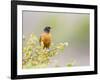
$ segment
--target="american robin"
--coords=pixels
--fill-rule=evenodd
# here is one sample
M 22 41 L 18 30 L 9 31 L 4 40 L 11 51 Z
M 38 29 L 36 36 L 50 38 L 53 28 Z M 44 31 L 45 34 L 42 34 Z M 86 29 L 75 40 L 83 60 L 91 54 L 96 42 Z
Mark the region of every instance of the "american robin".
M 50 32 L 51 28 L 52 27 L 47 26 L 46 28 L 45 26 L 43 33 L 41 33 L 39 43 L 40 41 L 40 45 L 44 47 L 43 48 L 49 49 L 49 48 L 51 44 L 52 37 Z

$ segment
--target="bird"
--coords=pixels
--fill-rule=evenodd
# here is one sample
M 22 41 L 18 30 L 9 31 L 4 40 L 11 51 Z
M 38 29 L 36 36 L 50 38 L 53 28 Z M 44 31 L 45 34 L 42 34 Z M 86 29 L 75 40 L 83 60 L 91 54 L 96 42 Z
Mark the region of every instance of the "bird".
M 43 49 L 49 49 L 51 44 L 52 38 L 51 32 L 49 31 L 51 31 L 51 27 L 50 26 L 46 26 L 43 30 L 43 31 L 40 35 L 40 37 L 39 42 L 42 47 L 43 45 Z

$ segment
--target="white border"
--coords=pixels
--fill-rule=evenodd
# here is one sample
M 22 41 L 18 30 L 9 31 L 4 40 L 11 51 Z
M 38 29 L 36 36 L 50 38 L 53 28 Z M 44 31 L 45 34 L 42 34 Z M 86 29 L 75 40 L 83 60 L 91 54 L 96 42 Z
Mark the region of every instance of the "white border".
M 17 75 L 22 75 L 33 74 L 37 74 L 52 73 L 67 72 L 72 72 L 87 71 L 93 71 L 94 69 L 94 10 L 90 9 L 86 9 L 70 8 L 65 8 L 51 7 L 35 6 L 31 6 L 17 5 L 17 23 L 18 21 L 17 29 L 18 33 L 17 31 L 17 44 L 18 42 L 17 51 L 18 49 L 17 58 L 17 63 L 18 61 L 17 66 Z M 21 55 L 22 51 L 22 10 L 26 10 L 37 11 L 46 11 L 59 12 L 57 11 L 62 12 L 67 12 L 82 13 L 89 13 L 90 15 L 90 66 L 73 67 L 67 68 L 66 67 L 60 68 L 53 68 L 37 69 L 22 69 L 22 53 Z

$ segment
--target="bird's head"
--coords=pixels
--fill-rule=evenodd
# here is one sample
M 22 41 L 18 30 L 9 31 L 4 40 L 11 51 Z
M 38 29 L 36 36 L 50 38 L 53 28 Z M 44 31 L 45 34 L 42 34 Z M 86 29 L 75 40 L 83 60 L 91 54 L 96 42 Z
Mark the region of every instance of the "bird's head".
M 49 33 L 51 29 L 51 27 L 50 26 L 46 26 L 44 29 L 44 32 Z

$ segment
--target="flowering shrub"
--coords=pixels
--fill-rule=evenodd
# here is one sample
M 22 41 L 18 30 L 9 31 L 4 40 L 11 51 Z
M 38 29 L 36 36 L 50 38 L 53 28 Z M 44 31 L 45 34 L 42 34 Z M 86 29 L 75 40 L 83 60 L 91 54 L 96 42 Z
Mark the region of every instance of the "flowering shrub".
M 68 43 L 67 42 L 65 43 L 52 44 L 50 48 L 51 49 L 43 49 L 43 46 L 41 46 L 38 44 L 39 40 L 36 36 L 32 33 L 29 38 L 26 42 L 23 48 L 22 59 L 22 64 L 23 68 L 28 68 L 32 67 L 36 68 L 43 67 L 47 66 L 50 62 L 50 58 L 60 53 L 61 53 L 63 52 L 60 52 L 64 50 L 67 45 L 68 47 Z

